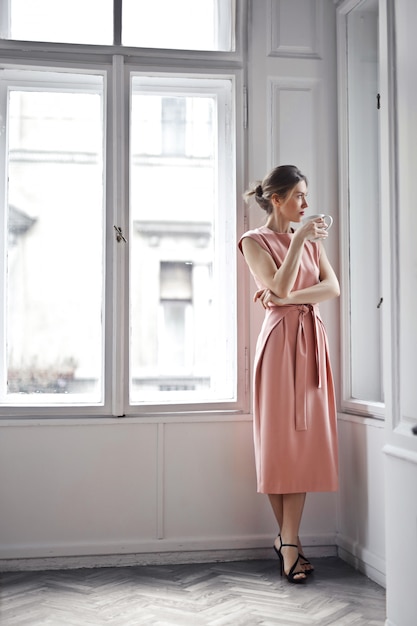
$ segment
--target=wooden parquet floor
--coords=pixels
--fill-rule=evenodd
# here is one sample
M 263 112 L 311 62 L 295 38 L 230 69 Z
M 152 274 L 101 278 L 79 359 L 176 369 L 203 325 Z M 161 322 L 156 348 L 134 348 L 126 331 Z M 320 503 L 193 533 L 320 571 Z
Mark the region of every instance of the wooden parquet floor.
M 305 585 L 292 585 L 279 576 L 278 560 L 259 560 L 239 562 L 84 569 L 55 571 L 11 572 L 0 574 L 0 626 L 269 626 L 383 626 L 385 619 L 385 592 L 382 588 L 336 557 L 313 559 L 316 570 Z

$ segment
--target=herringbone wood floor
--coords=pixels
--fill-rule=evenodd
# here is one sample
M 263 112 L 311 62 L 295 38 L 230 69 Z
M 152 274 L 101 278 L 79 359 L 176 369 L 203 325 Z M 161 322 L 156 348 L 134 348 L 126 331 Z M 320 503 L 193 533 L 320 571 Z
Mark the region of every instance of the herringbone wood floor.
M 199 564 L 106 568 L 35 572 L 9 572 L 0 575 L 0 626 L 249 626 L 383 626 L 385 618 L 385 594 L 383 589 L 336 557 L 314 559 L 316 572 L 305 585 L 292 585 L 280 578 L 277 560 L 271 560 Z

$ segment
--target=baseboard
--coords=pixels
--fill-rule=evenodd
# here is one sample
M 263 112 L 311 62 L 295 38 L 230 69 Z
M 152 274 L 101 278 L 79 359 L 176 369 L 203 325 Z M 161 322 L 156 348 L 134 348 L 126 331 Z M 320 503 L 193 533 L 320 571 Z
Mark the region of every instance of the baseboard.
M 349 538 L 338 534 L 336 538 L 336 542 L 338 550 L 338 556 L 356 569 L 381 586 L 386 588 L 385 561 L 365 548 Z
M 192 545 L 193 542 L 182 542 L 175 545 L 171 542 L 159 542 L 158 549 L 151 543 L 143 544 L 139 550 L 136 543 L 136 548 L 127 553 L 125 545 L 123 551 L 115 549 L 111 553 L 111 547 L 89 546 L 90 554 L 85 554 L 86 546 L 72 546 L 70 551 L 67 546 L 67 553 L 54 556 L 37 556 L 32 552 L 33 556 L 29 556 L 30 550 L 21 548 L 21 555 L 17 558 L 0 558 L 0 572 L 13 571 L 35 571 L 106 567 L 120 567 L 154 565 L 224 562 L 275 558 L 272 549 L 273 538 L 269 537 L 252 543 L 252 547 L 242 547 L 242 541 L 234 540 L 227 543 L 236 545 L 226 548 L 209 548 L 201 549 L 201 546 Z M 313 546 L 304 541 L 304 545 L 306 556 L 318 558 L 338 555 L 335 542 L 326 544 L 322 536 L 318 542 L 317 537 Z M 51 547 L 42 554 L 51 554 Z M 54 550 L 63 550 L 62 546 Z

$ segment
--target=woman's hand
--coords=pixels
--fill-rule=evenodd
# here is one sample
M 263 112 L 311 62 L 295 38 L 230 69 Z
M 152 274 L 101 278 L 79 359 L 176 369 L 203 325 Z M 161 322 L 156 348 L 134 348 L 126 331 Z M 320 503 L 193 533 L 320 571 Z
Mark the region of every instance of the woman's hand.
M 316 218 L 314 219 L 309 219 L 301 226 L 294 232 L 294 237 L 298 237 L 304 240 L 317 240 L 326 239 L 328 236 L 328 231 L 326 223 L 323 218 Z
M 271 290 L 266 288 L 267 289 L 261 289 L 256 291 L 254 295 L 253 300 L 255 302 L 259 300 L 265 309 L 266 309 L 273 305 L 283 306 L 288 302 L 286 298 L 280 298 L 275 295 Z

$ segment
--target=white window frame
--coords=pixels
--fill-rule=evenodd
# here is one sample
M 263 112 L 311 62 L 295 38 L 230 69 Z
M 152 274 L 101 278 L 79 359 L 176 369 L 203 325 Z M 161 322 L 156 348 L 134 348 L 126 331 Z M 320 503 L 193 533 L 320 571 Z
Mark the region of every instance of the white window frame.
M 366 417 L 385 419 L 385 403 L 355 398 L 352 393 L 352 378 L 351 374 L 352 358 L 351 341 L 352 337 L 351 316 L 350 236 L 349 151 L 349 127 L 347 45 L 347 17 L 350 11 L 362 4 L 363 0 L 344 0 L 337 6 L 337 41 L 338 95 L 339 153 L 339 169 L 340 235 L 341 312 L 341 408 L 344 412 Z M 375 231 L 380 239 L 381 245 L 382 234 L 377 224 Z M 381 324 L 381 331 L 380 346 L 382 346 L 383 321 Z M 381 386 L 384 379 L 383 367 L 381 367 Z M 383 284 L 383 277 L 381 273 L 380 280 L 381 287 Z M 364 349 L 364 360 L 366 360 L 366 349 Z M 384 269 L 380 264 L 380 273 Z M 366 268 L 365 257 L 363 267 Z M 381 349 L 381 358 L 383 353 Z
M 188 72 L 183 75 L 175 74 L 169 76 L 179 83 L 173 87 L 166 84 L 166 72 L 158 79 L 158 75 L 153 72 L 151 82 L 148 77 L 150 73 L 134 71 L 129 71 L 129 82 L 138 79 L 140 92 L 162 95 L 165 91 L 166 95 L 214 96 L 218 104 L 218 124 L 216 123 L 218 134 L 217 143 L 219 147 L 218 159 L 219 188 L 226 186 L 226 181 L 233 179 L 235 175 L 236 167 L 234 160 L 225 150 L 236 135 L 236 131 L 232 124 L 235 103 L 233 98 L 229 101 L 230 97 L 224 85 L 224 80 L 231 83 L 232 93 L 236 92 L 235 85 L 238 76 L 228 73 L 211 75 L 206 72 L 206 76 L 209 80 L 199 77 Z M 219 272 L 222 268 L 228 268 L 227 279 L 237 283 L 235 277 L 237 240 L 232 244 L 236 230 L 236 215 L 232 216 L 230 212 L 230 204 L 234 202 L 232 197 L 224 197 L 219 193 L 219 205 L 215 223 L 218 254 L 222 256 L 217 264 Z M 159 403 L 127 403 L 129 413 L 158 413 L 166 407 L 166 401 Z M 229 410 L 236 405 L 237 399 L 205 401 L 205 404 L 215 410 Z M 190 402 L 170 403 L 172 410 L 198 411 L 201 402 L 191 400 Z M 235 300 L 235 294 L 230 293 L 230 285 L 223 281 L 217 287 L 223 299 L 228 302 Z M 231 350 L 236 351 L 236 328 L 223 329 L 225 343 L 231 336 Z M 221 220 L 225 227 L 219 230 L 219 224 Z M 227 373 L 231 367 L 224 367 Z M 238 379 L 238 371 L 234 374 Z M 132 86 L 132 96 L 135 91 Z M 216 281 L 222 280 L 218 277 Z
M 103 78 L 103 120 L 106 120 L 106 84 L 108 80 L 107 71 L 98 67 L 93 70 L 70 68 L 56 68 L 21 66 L 17 67 L 12 64 L 3 65 L 3 71 L 0 75 L 0 110 L 6 112 L 8 88 L 24 91 L 60 92 L 67 90 L 73 93 L 97 93 L 97 77 Z M 102 401 L 95 403 L 88 403 L 82 399 L 74 399 L 73 404 L 61 404 L 50 394 L 42 394 L 45 404 L 38 402 L 31 403 L 29 397 L 25 403 L 14 404 L 12 400 L 3 404 L 0 408 L 0 416 L 13 414 L 19 416 L 36 415 L 55 415 L 58 411 L 60 415 L 70 415 L 87 410 L 92 415 L 107 413 L 110 411 L 110 395 L 106 392 L 111 382 L 111 373 L 105 364 L 107 360 L 106 352 L 110 347 L 104 338 L 108 333 L 108 326 L 111 322 L 111 316 L 109 307 L 111 300 L 108 296 L 107 291 L 112 289 L 111 285 L 106 285 L 106 277 L 111 276 L 108 270 L 108 264 L 114 251 L 106 252 L 105 241 L 103 241 L 103 299 L 108 305 L 104 307 L 107 313 L 103 323 L 102 333 L 103 337 L 103 371 L 102 375 L 103 394 Z M 5 162 L 7 133 L 1 133 L 0 138 L 0 186 L 4 192 L 2 200 L 5 206 L 7 201 L 7 170 Z M 4 222 L 6 216 L 4 211 L 3 218 L 3 238 L 0 246 L 2 257 L 1 263 L 2 273 L 0 284 L 3 291 L 5 282 L 5 270 L 4 266 L 7 230 Z M 0 339 L 5 345 L 5 314 L 3 306 L 0 317 Z M 5 380 L 5 354 L 0 362 L 0 373 Z M 103 162 L 105 166 L 106 158 L 105 133 L 103 133 Z M 106 181 L 104 181 L 103 196 L 105 205 L 106 187 Z M 103 206 L 104 221 L 109 221 Z M 59 74 L 59 82 L 52 79 Z
M 118 225 L 127 233 L 129 226 L 128 210 L 129 124 L 129 78 L 132 70 L 148 73 L 188 73 L 202 78 L 216 73 L 221 77 L 232 77 L 235 85 L 235 129 L 228 129 L 235 142 L 236 166 L 235 192 L 237 208 L 235 234 L 243 231 L 244 218 L 241 191 L 244 187 L 245 140 L 243 131 L 245 119 L 245 59 L 242 51 L 247 21 L 247 0 L 240 0 L 236 7 L 236 49 L 232 52 L 170 51 L 129 48 L 118 46 L 92 46 L 0 40 L 0 53 L 5 60 L 0 67 L 12 70 L 19 68 L 78 74 L 103 74 L 105 81 L 105 105 L 107 113 L 105 133 L 106 148 L 106 225 L 105 246 L 106 254 L 105 327 L 104 376 L 104 401 L 102 405 L 16 406 L 0 406 L 0 417 L 12 418 L 45 417 L 52 418 L 98 416 L 118 417 L 127 416 L 152 416 L 184 413 L 216 417 L 219 411 L 232 415 L 249 412 L 249 392 L 247 354 L 248 336 L 248 321 L 244 305 L 244 288 L 236 290 L 237 328 L 236 335 L 237 397 L 233 403 L 199 403 L 194 405 L 162 406 L 149 411 L 147 405 L 140 409 L 128 406 L 128 314 L 128 255 L 114 236 L 113 225 Z M 239 261 L 237 251 L 228 252 L 237 257 L 237 284 L 244 284 L 245 267 Z M 4 6 L 0 20 L 8 16 Z M 120 0 L 116 0 L 115 7 L 120 6 Z

